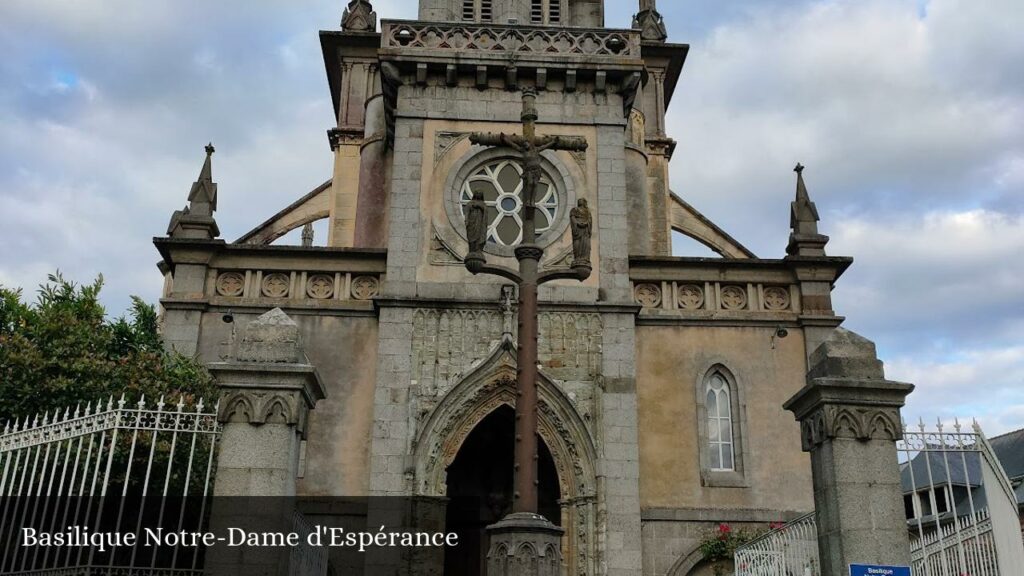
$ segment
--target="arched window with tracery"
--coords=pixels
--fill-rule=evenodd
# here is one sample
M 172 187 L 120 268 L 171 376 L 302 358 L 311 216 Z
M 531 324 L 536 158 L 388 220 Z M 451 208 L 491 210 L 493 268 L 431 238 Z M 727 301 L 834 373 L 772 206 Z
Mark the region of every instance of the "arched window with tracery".
M 706 400 L 705 404 L 707 416 L 709 465 L 711 471 L 735 471 L 734 453 L 732 403 L 728 382 L 720 372 L 714 372 L 706 381 Z
M 697 382 L 698 430 L 700 445 L 700 462 L 702 483 L 707 486 L 738 487 L 746 486 L 744 474 L 744 437 L 745 433 L 744 406 L 742 391 L 734 374 L 723 365 L 717 364 L 704 373 Z

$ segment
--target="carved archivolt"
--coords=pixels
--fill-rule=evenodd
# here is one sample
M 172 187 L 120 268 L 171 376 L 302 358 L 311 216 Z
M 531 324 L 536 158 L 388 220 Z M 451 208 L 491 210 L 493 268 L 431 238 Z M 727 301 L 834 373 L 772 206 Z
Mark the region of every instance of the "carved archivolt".
M 415 468 L 414 494 L 424 496 L 442 497 L 447 493 L 446 472 L 466 439 L 479 423 L 501 406 L 514 407 L 516 395 L 515 349 L 510 339 L 503 339 L 490 355 L 451 389 L 430 413 L 418 434 L 414 449 Z M 602 530 L 597 515 L 596 469 L 597 454 L 592 435 L 586 423 L 568 397 L 554 382 L 542 374 L 538 381 L 539 407 L 539 435 L 551 452 L 557 472 L 563 509 L 563 525 L 566 529 L 566 548 L 578 552 L 569 560 L 570 574 L 592 574 L 596 555 L 596 534 Z
M 801 423 L 802 446 L 805 451 L 810 451 L 829 439 L 840 438 L 848 438 L 866 441 L 875 439 L 895 441 L 902 439 L 902 429 L 899 423 L 898 410 L 886 408 L 864 408 L 826 405 L 805 419 Z

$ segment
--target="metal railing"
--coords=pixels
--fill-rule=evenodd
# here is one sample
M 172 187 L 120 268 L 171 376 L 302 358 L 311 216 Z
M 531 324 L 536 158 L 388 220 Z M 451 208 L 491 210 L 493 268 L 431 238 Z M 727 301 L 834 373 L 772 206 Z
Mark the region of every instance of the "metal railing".
M 311 525 L 302 513 L 295 511 L 294 516 L 294 532 L 299 535 L 299 540 L 302 544 L 291 549 L 289 569 L 290 576 L 326 576 L 328 569 L 328 557 L 327 548 L 320 546 L 316 547 L 308 545 L 308 536 L 314 532 L 315 527 Z
M 903 425 L 903 438 L 897 444 L 913 572 L 916 576 L 1017 576 L 1024 565 L 1024 546 L 1021 539 L 1015 496 L 1011 484 L 977 422 L 967 431 L 957 421 L 951 427 L 940 422 L 930 431 L 922 421 L 913 429 Z M 816 517 L 810 514 L 739 548 L 735 554 L 736 576 L 818 576 L 820 572 Z
M 814 512 L 793 521 L 750 542 L 738 549 L 735 555 L 735 576 L 818 576 L 820 572 L 818 558 L 816 521 Z
M 930 431 L 922 420 L 914 429 L 904 425 L 903 439 L 896 445 L 900 454 L 901 476 L 911 540 L 911 557 L 915 573 L 924 576 L 1008 576 L 1024 565 L 1024 546 L 1020 542 L 1015 494 L 1003 469 L 977 423 L 967 430 L 957 420 L 950 426 L 940 422 Z
M 88 546 L 23 547 L 16 537 L 25 527 L 57 533 L 72 525 L 97 530 L 139 533 L 144 521 L 179 530 L 203 530 L 207 521 L 207 503 L 216 464 L 217 444 L 221 430 L 215 408 L 210 412 L 202 401 L 189 408 L 182 399 L 170 406 L 162 399 L 149 408 L 144 399 L 131 406 L 123 399 L 113 400 L 6 424 L 0 437 L 0 574 L 200 574 L 202 550 L 174 547 L 114 547 L 102 553 Z

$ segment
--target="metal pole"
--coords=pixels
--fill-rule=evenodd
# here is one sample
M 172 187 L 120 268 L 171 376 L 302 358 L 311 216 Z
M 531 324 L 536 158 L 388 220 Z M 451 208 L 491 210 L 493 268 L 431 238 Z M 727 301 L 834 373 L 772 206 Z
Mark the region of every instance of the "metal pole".
M 466 257 L 466 267 L 473 274 L 484 272 L 515 280 L 519 290 L 516 417 L 515 430 L 513 513 L 538 513 L 538 439 L 537 435 L 538 421 L 537 365 L 538 349 L 538 286 L 547 281 L 569 278 L 584 281 L 591 275 L 589 260 L 576 262 L 571 270 L 547 271 L 542 274 L 539 268 L 544 252 L 537 244 L 536 223 L 536 188 L 542 172 L 541 153 L 546 150 L 586 150 L 588 144 L 583 139 L 551 136 L 539 137 L 536 130 L 538 117 L 535 90 L 527 89 L 523 91 L 522 135 L 472 134 L 471 141 L 475 144 L 489 146 L 505 146 L 515 148 L 522 155 L 522 240 L 514 252 L 519 264 L 519 272 L 501 267 L 487 266 L 483 252 L 471 253 Z
M 537 406 L 538 400 L 536 384 L 537 374 L 537 289 L 536 278 L 537 260 L 523 259 L 519 264 L 524 278 L 519 287 L 519 303 L 518 368 L 516 408 L 515 484 L 514 512 L 537 512 L 538 506 L 537 483 Z

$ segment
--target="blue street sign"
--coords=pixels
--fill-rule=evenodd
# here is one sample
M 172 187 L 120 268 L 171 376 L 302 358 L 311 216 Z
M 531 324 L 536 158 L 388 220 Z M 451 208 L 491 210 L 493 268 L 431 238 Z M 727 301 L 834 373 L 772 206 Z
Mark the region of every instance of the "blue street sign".
M 883 566 L 871 565 L 850 565 L 850 576 L 911 576 L 911 569 L 907 567 Z

